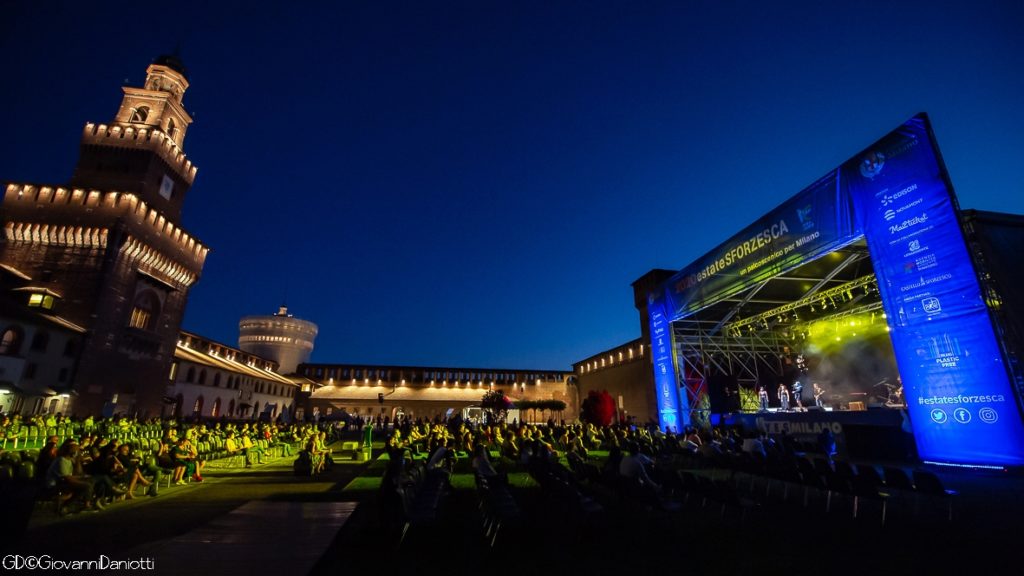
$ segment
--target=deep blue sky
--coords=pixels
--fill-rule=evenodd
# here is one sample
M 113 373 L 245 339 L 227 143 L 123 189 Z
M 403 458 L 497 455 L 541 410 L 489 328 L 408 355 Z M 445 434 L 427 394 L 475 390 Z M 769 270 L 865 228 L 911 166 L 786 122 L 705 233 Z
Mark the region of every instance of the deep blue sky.
M 241 315 L 274 312 L 285 296 L 293 314 L 320 323 L 314 361 L 559 368 L 640 335 L 629 283 L 653 267 L 681 268 L 917 112 L 928 111 L 962 206 L 1024 214 L 1024 2 L 776 2 L 711 0 L 677 3 L 524 2 L 300 3 L 268 8 L 257 2 L 71 3 L 57 9 L 30 2 L 0 3 L 0 123 L 0 180 L 62 184 L 72 173 L 82 123 L 110 121 L 117 108 L 124 78 L 139 86 L 150 60 L 180 43 L 192 84 L 184 102 L 195 118 L 184 148 L 200 169 L 185 209 L 184 225 L 213 249 L 182 326 L 233 345 Z

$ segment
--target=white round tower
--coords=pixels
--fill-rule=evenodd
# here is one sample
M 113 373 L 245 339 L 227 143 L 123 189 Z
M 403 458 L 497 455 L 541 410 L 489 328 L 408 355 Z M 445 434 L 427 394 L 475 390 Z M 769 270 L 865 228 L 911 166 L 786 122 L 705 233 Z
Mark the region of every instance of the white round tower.
M 244 316 L 239 323 L 239 348 L 246 352 L 255 354 L 278 363 L 278 372 L 282 374 L 290 374 L 295 372 L 298 365 L 307 362 L 313 349 L 318 328 L 315 323 L 297 318 L 289 314 L 286 306 L 281 306 L 275 315 L 264 315 Z

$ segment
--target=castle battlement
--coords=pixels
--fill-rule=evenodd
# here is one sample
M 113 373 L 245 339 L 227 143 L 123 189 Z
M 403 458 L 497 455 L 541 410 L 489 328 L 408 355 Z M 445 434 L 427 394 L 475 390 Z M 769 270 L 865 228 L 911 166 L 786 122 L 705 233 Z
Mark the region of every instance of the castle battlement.
M 106 249 L 109 232 L 108 228 L 101 228 L 40 223 L 12 222 L 5 222 L 4 235 L 8 241 L 28 242 L 45 245 L 68 246 L 101 249 Z
M 125 218 L 145 227 L 156 237 L 166 239 L 174 244 L 191 259 L 196 268 L 201 270 L 209 249 L 132 193 L 106 192 L 76 188 L 41 186 L 26 184 L 8 184 L 2 206 L 9 209 L 34 207 L 39 208 L 54 207 L 67 210 L 81 209 L 87 213 Z M 38 211 L 32 210 L 24 214 L 12 214 L 12 220 L 37 220 Z M 17 237 L 22 241 L 32 241 L 38 239 L 31 234 Z M 45 224 L 25 222 L 22 224 L 40 226 Z
M 177 283 L 188 288 L 197 280 L 198 276 L 173 260 L 163 255 L 157 250 L 134 238 L 128 238 L 121 249 L 122 254 L 134 261 L 141 271 L 170 283 Z
M 85 125 L 82 138 L 82 143 L 109 146 L 117 146 L 131 148 L 143 148 L 157 151 L 168 164 L 180 171 L 183 177 L 191 184 L 195 177 L 197 169 L 181 150 L 173 140 L 162 131 L 157 129 L 114 126 L 109 126 L 105 124 L 95 124 L 90 122 Z

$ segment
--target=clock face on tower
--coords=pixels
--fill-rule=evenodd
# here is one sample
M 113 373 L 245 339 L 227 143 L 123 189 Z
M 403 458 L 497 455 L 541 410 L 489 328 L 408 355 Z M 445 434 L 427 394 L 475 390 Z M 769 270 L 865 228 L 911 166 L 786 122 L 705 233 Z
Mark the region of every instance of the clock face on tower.
M 161 196 L 168 200 L 170 200 L 173 193 L 174 181 L 169 176 L 165 174 L 162 180 L 159 192 Z

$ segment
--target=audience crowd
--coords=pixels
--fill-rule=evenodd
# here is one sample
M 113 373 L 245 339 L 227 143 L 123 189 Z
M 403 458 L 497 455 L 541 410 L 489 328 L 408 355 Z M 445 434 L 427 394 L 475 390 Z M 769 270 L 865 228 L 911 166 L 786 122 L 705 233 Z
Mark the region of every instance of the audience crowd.
M 14 414 L 0 416 L 0 480 L 32 482 L 42 499 L 55 499 L 60 514 L 73 507 L 85 510 L 101 510 L 114 502 L 135 498 L 140 486 L 150 498 L 158 495 L 160 484 L 181 486 L 203 482 L 205 465 L 212 460 L 235 458 L 246 467 L 262 463 L 272 453 L 288 457 L 294 450 L 311 451 L 322 463 L 329 452 L 326 448 L 340 429 L 328 423 L 294 423 L 250 421 L 189 421 L 172 418 L 137 419 L 128 417 L 74 419 L 57 413 L 24 417 Z

